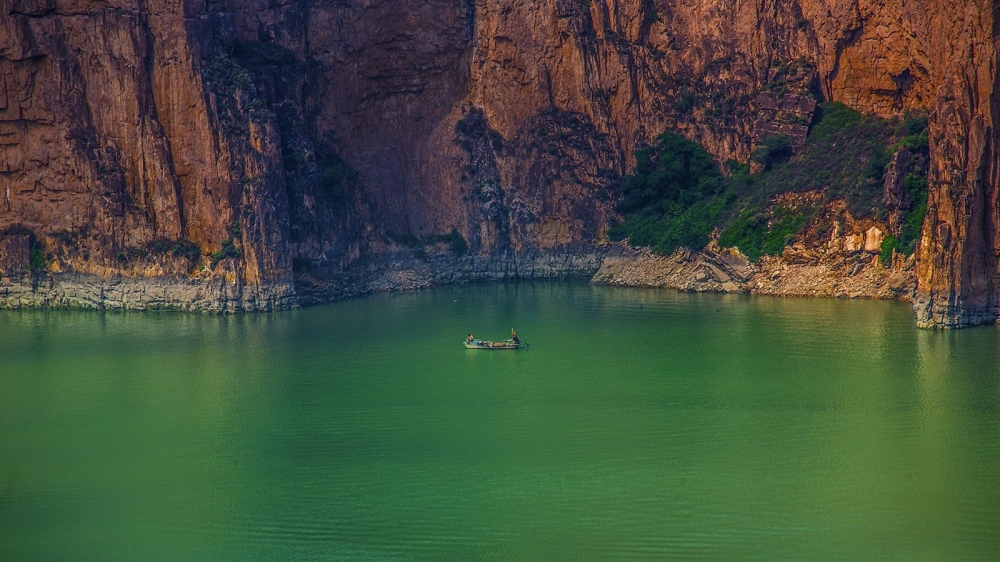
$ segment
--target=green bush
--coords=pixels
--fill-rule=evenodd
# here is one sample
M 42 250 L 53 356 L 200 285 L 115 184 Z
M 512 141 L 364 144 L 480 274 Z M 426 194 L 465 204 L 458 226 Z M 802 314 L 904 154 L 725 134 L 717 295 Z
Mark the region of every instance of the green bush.
M 873 182 L 876 186 L 881 187 L 885 175 L 885 171 L 890 159 L 890 153 L 880 146 L 876 146 L 872 148 L 866 165 L 865 178 Z
M 452 228 L 449 234 L 440 234 L 427 237 L 423 239 L 409 232 L 403 233 L 387 233 L 386 240 L 411 249 L 420 257 L 426 256 L 426 247 L 442 243 L 446 244 L 454 255 L 461 255 L 467 252 L 469 247 L 468 243 L 464 237 L 456 228 Z
M 674 99 L 672 104 L 675 111 L 680 114 L 685 115 L 689 113 L 694 107 L 696 100 L 694 93 L 689 88 L 685 88 L 680 90 Z
M 818 107 L 812 128 L 802 151 L 786 163 L 776 166 L 753 179 L 754 201 L 762 203 L 779 193 L 825 190 L 827 200 L 844 199 L 853 215 L 860 218 L 873 217 L 881 206 L 882 178 L 890 153 L 886 149 L 896 134 L 891 122 L 873 116 L 863 115 L 838 103 L 823 103 Z M 744 198 L 746 194 L 740 190 L 739 195 Z
M 202 76 L 208 89 L 215 94 L 216 108 L 220 123 L 225 131 L 234 135 L 241 135 L 246 133 L 248 125 L 247 118 L 240 106 L 240 92 L 253 93 L 252 76 L 248 70 L 228 57 L 219 55 L 213 58 L 202 69 Z
M 142 248 L 137 249 L 133 248 L 129 253 L 136 254 L 141 256 L 170 254 L 175 257 L 183 257 L 191 261 L 197 260 L 201 255 L 200 247 L 192 241 L 186 238 L 182 238 L 175 240 L 165 238 L 161 238 L 148 243 Z
M 719 243 L 725 247 L 736 247 L 753 262 L 757 261 L 762 254 L 762 250 L 766 239 L 768 217 L 759 209 L 749 209 L 744 211 L 720 234 Z
M 248 70 L 226 56 L 216 56 L 203 68 L 202 73 L 209 86 L 219 94 L 230 95 L 239 88 L 251 85 L 251 79 Z
M 698 203 L 672 219 L 660 221 L 659 237 L 653 245 L 654 250 L 663 254 L 670 254 L 679 247 L 685 247 L 699 249 L 707 245 L 720 213 L 728 201 L 724 198 L 718 197 L 707 201 Z
M 741 178 L 745 179 L 749 177 L 750 173 L 750 168 L 749 164 L 742 163 L 734 159 L 730 159 L 726 161 L 726 166 L 730 174 L 730 178 Z
M 926 176 L 921 173 L 910 173 L 904 179 L 904 189 L 909 195 L 912 207 L 904 213 L 904 219 L 899 242 L 902 253 L 909 255 L 913 253 L 916 243 L 920 238 L 927 207 L 928 187 Z
M 790 159 L 793 153 L 793 149 L 790 138 L 786 135 L 776 134 L 763 137 L 751 156 L 752 160 L 761 165 L 767 170 Z
M 445 243 L 454 254 L 459 255 L 466 253 L 468 249 L 468 244 L 464 237 L 458 232 L 456 228 L 452 228 L 450 233 L 431 236 L 423 240 L 411 234 L 408 236 L 412 236 L 411 246 L 422 248 L 440 243 Z
M 229 238 L 224 241 L 220 250 L 211 254 L 211 268 L 215 268 L 220 261 L 227 258 L 237 258 L 241 255 L 239 251 L 235 246 L 233 239 Z
M 806 224 L 806 219 L 804 214 L 800 213 L 795 213 L 781 207 L 775 214 L 771 221 L 771 226 L 767 231 L 761 253 L 765 255 L 780 255 L 785 247 Z
M 305 152 L 301 150 L 295 150 L 286 154 L 283 161 L 284 166 L 287 171 L 294 171 L 306 164 L 307 160 L 307 156 Z
M 887 267 L 891 265 L 892 256 L 894 250 L 899 251 L 899 240 L 890 233 L 887 233 L 883 239 L 880 248 L 880 252 L 879 259 L 883 266 Z
M 39 243 L 32 243 L 29 252 L 29 256 L 28 271 L 33 272 L 43 271 L 46 267 L 46 257 L 43 246 Z
M 348 182 L 354 177 L 354 173 L 345 161 L 336 152 L 322 156 L 319 160 L 319 169 L 316 175 L 319 185 L 323 192 L 329 197 L 334 200 L 341 200 L 345 195 L 345 188 Z
M 906 148 L 912 152 L 921 152 L 926 153 L 929 149 L 929 134 L 927 129 L 904 137 L 892 145 L 889 151 L 890 153 L 894 152 L 900 148 Z
M 906 135 L 915 135 L 927 129 L 928 125 L 928 118 L 925 114 L 911 113 L 907 113 L 904 117 L 902 125 Z
M 803 228 L 807 222 L 806 214 L 780 207 L 768 214 L 758 207 L 745 210 L 720 233 L 719 244 L 725 247 L 736 247 L 754 263 L 763 255 L 780 255 L 786 246 Z
M 172 254 L 176 257 L 183 257 L 191 261 L 197 261 L 201 256 L 201 250 L 199 246 L 191 240 L 185 238 L 177 241 L 172 250 Z
M 678 215 L 695 203 L 721 191 L 721 174 L 714 160 L 703 147 L 676 134 L 667 132 L 658 136 L 656 145 L 636 152 L 637 164 L 634 174 L 624 178 L 621 203 L 615 208 L 622 213 L 665 214 Z
M 624 178 L 621 189 L 622 197 L 615 210 L 627 216 L 625 222 L 610 229 L 607 235 L 615 241 L 628 237 L 634 246 L 652 246 L 657 252 L 670 253 L 680 246 L 699 248 L 705 245 L 726 200 L 720 197 L 725 186 L 719 168 L 702 146 L 673 133 L 664 133 L 658 137 L 655 145 L 636 152 L 637 164 L 635 173 Z
M 466 253 L 468 250 L 468 244 L 465 238 L 454 228 L 450 232 L 448 243 L 451 250 L 454 254 L 459 255 Z
M 423 243 L 417 236 L 409 232 L 403 233 L 389 233 L 388 238 L 395 243 L 406 247 L 413 248 L 422 247 Z
M 814 118 L 814 126 L 811 134 L 826 136 L 862 124 L 864 120 L 864 116 L 860 113 L 840 103 L 834 102 L 827 102 L 819 105 L 816 110 Z

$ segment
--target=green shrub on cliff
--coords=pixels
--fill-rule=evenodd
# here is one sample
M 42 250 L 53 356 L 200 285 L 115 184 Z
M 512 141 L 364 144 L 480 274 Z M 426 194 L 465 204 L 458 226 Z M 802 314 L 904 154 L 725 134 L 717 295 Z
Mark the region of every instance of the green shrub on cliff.
M 635 173 L 624 178 L 621 189 L 621 199 L 615 210 L 627 217 L 625 221 L 608 231 L 609 237 L 619 240 L 628 237 L 633 245 L 650 246 L 663 253 L 670 253 L 679 246 L 701 247 L 707 242 L 722 206 L 717 200 L 725 186 L 718 166 L 703 147 L 676 134 L 667 132 L 659 136 L 655 145 L 636 152 L 637 165 Z
M 903 130 L 907 135 L 916 135 L 924 131 L 928 128 L 929 121 L 927 115 L 921 112 L 908 112 L 905 116 L 902 124 Z
M 927 207 L 928 187 L 927 167 L 917 165 L 905 177 L 903 183 L 904 198 L 908 204 L 901 209 L 902 215 L 898 238 L 889 233 L 882 242 L 880 258 L 884 265 L 890 265 L 893 250 L 907 256 L 912 254 L 920 237 Z M 928 119 L 926 115 L 910 113 L 904 117 L 899 133 L 904 135 L 889 148 L 888 153 L 894 153 L 901 149 L 906 149 L 924 162 L 929 158 L 929 146 Z
M 793 150 L 791 140 L 788 136 L 779 134 L 765 136 L 762 140 L 751 156 L 751 159 L 762 166 L 767 170 L 790 159 L 793 154 Z
M 880 257 L 884 265 L 889 265 L 893 250 L 907 256 L 912 255 L 920 238 L 927 207 L 927 178 L 923 170 L 918 170 L 907 175 L 904 179 L 904 190 L 910 202 L 910 208 L 903 210 L 902 221 L 898 238 L 888 233 L 883 240 Z
M 447 241 L 449 247 L 454 254 L 459 255 L 466 253 L 468 250 L 468 244 L 465 238 L 454 228 L 452 228 Z
M 751 207 L 746 209 L 726 226 L 719 235 L 719 244 L 725 247 L 736 247 L 752 261 L 756 261 L 763 255 L 780 255 L 787 244 L 800 232 L 807 222 L 806 214 L 783 207 L 779 207 L 768 214 L 762 207 Z
M 43 271 L 46 267 L 46 256 L 43 246 L 37 242 L 33 242 L 30 247 L 28 269 L 29 272 L 36 272 Z
M 719 183 L 714 181 L 721 176 L 718 167 L 708 152 L 700 145 L 668 131 L 656 138 L 657 143 L 652 147 L 642 149 L 636 153 L 637 164 L 634 174 L 626 177 L 622 187 L 622 198 L 616 210 L 625 214 L 634 212 L 675 215 L 708 196 L 717 194 Z
M 346 193 L 345 187 L 355 176 L 354 172 L 340 155 L 332 151 L 319 154 L 317 159 L 318 169 L 316 175 L 319 186 L 324 193 L 333 200 L 338 201 L 344 198 Z
M 761 253 L 765 255 L 780 255 L 785 247 L 806 224 L 805 215 L 779 206 L 772 214 L 771 224 L 765 237 Z
M 164 238 L 154 240 L 148 243 L 143 248 L 131 248 L 126 254 L 129 256 L 135 255 L 141 257 L 150 255 L 157 256 L 166 254 L 170 254 L 174 257 L 180 257 L 193 262 L 201 258 L 201 250 L 199 246 L 189 239 L 183 237 L 175 240 Z
M 898 251 L 900 245 L 898 239 L 890 233 L 887 233 L 883 239 L 880 248 L 880 253 L 879 258 L 882 265 L 888 267 L 891 263 L 894 250 Z
M 917 133 L 911 134 L 901 139 L 892 145 L 889 151 L 891 153 L 900 148 L 905 148 L 913 152 L 927 152 L 929 149 L 929 132 L 925 129 Z
M 227 258 L 237 258 L 241 255 L 239 250 L 235 246 L 233 239 L 229 238 L 224 241 L 220 250 L 211 254 L 211 268 L 215 268 L 220 261 Z
M 672 104 L 675 111 L 681 115 L 685 115 L 689 114 L 695 105 L 696 101 L 695 94 L 688 88 L 684 88 L 679 91 Z
M 767 228 L 768 216 L 760 209 L 750 209 L 743 212 L 720 233 L 719 244 L 725 247 L 736 247 L 752 261 L 756 261 L 761 256 L 767 234 Z
M 901 235 L 904 245 L 914 242 L 920 237 L 922 227 L 927 208 L 928 188 L 928 180 L 925 170 L 916 170 L 906 175 L 904 179 L 904 190 L 910 200 L 911 207 L 906 213 Z
M 755 178 L 756 189 L 768 197 L 784 192 L 825 191 L 827 199 L 844 199 L 852 215 L 859 217 L 873 217 L 881 206 L 883 176 L 891 151 L 887 149 L 897 133 L 891 121 L 857 112 L 839 103 L 828 102 L 819 105 L 804 147 L 794 158 L 773 167 Z

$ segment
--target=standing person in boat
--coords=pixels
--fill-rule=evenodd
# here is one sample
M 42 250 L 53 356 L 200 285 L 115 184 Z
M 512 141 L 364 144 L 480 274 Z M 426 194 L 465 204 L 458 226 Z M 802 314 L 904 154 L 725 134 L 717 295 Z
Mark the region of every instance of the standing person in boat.
M 512 337 L 512 341 L 516 344 L 520 344 L 520 341 L 513 328 L 512 329 L 511 333 Z
M 473 343 L 474 341 L 473 335 L 470 332 L 467 337 L 467 343 Z

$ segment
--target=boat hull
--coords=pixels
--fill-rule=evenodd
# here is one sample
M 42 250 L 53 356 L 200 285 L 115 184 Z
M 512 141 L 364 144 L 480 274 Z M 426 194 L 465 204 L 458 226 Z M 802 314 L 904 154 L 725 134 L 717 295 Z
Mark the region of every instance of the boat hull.
M 515 343 L 511 340 L 497 341 L 492 341 L 476 340 L 472 342 L 463 342 L 467 349 L 498 350 L 517 350 L 528 346 L 524 342 Z

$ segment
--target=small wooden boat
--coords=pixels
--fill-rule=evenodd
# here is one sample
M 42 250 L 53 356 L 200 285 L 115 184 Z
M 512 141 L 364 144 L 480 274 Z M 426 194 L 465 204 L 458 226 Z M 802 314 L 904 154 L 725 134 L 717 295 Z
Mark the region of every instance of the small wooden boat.
M 498 341 L 476 340 L 463 342 L 466 348 L 471 349 L 500 350 L 514 350 L 522 348 L 527 348 L 528 344 L 519 341 L 515 341 L 512 339 Z

